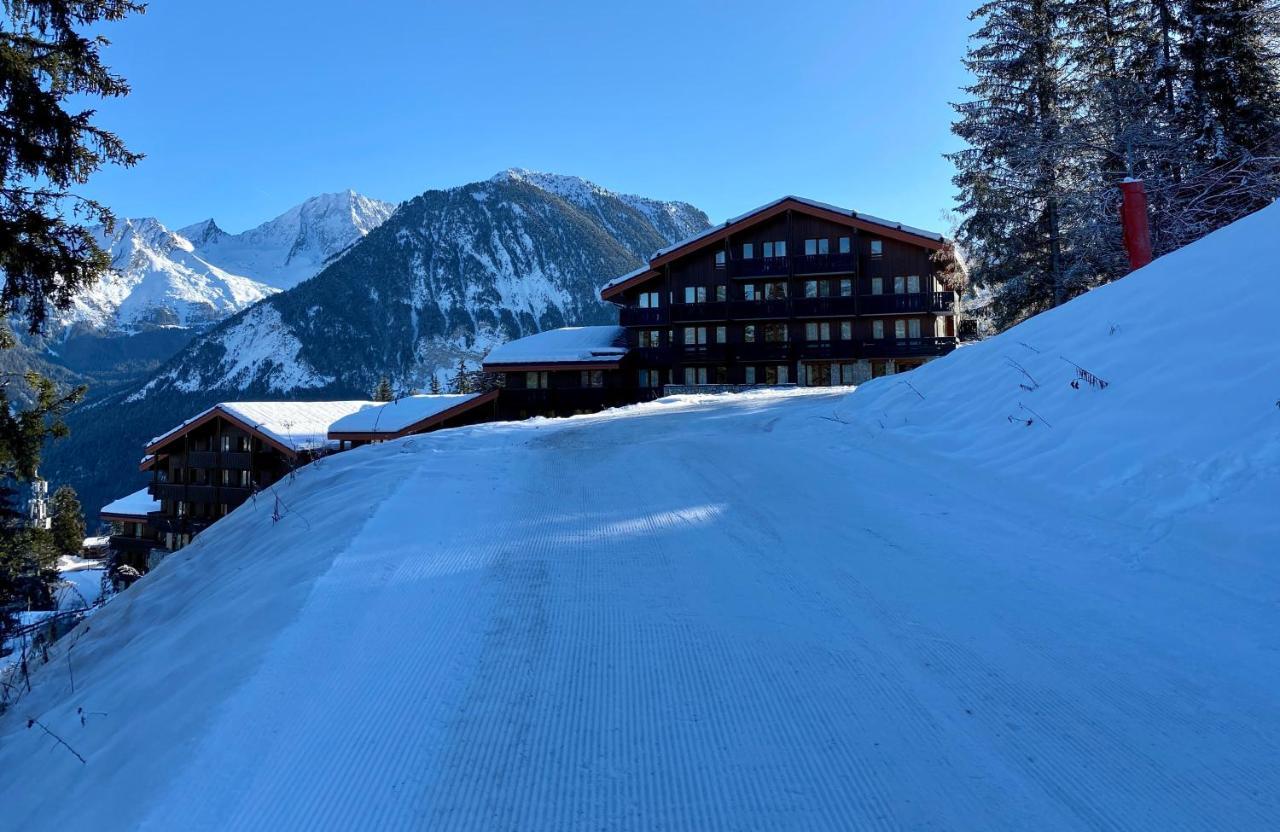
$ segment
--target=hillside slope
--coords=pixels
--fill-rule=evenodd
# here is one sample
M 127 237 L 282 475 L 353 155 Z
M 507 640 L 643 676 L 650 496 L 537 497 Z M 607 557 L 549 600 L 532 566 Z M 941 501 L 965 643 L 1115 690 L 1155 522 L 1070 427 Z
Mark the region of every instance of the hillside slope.
M 1280 213 L 1273 208 L 1119 283 L 906 377 L 879 379 L 854 392 L 820 390 L 677 398 L 587 417 L 477 426 L 358 449 L 323 461 L 234 513 L 92 618 L 68 660 L 64 641 L 37 674 L 35 690 L 0 720 L 0 799 L 19 829 L 737 829 L 1228 830 L 1269 828 L 1280 810 L 1280 720 L 1275 709 L 1280 532 L 1262 507 L 1280 504 L 1279 417 L 1266 386 L 1280 377 L 1280 357 L 1262 328 L 1241 328 L 1231 347 L 1254 362 L 1242 369 L 1170 330 L 1223 330 L 1243 308 L 1261 308 L 1271 292 L 1251 238 L 1273 239 Z M 1224 304 L 1192 307 L 1178 290 L 1209 265 Z M 1069 355 L 1111 384 L 1073 389 L 1055 354 Z M 1030 392 L 1007 376 L 1014 349 L 1032 352 Z M 84 765 L 25 720 L 38 719 L 87 758 Z M 1030 425 L 1005 418 L 1019 401 L 1038 412 Z

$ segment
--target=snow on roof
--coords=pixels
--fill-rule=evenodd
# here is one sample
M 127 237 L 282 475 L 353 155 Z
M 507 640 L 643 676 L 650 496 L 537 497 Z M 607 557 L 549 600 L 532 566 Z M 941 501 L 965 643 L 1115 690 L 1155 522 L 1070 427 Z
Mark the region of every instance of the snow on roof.
M 378 401 L 350 401 L 304 402 L 224 402 L 215 405 L 147 443 L 148 448 L 180 433 L 190 425 L 217 411 L 263 434 L 284 447 L 297 451 L 326 447 L 331 443 L 327 436 L 331 423 L 363 409 L 379 406 Z
M 819 201 L 791 195 L 787 195 L 755 208 L 687 238 L 655 251 L 650 260 L 656 259 L 664 255 L 716 233 L 727 227 L 735 224 L 787 201 L 792 201 L 828 211 L 845 215 L 855 219 L 941 242 L 946 239 L 941 234 L 873 216 Z M 600 288 L 602 292 L 636 277 L 649 270 L 651 266 L 647 265 L 609 281 Z
M 144 516 L 149 512 L 161 510 L 160 502 L 150 495 L 146 487 L 131 494 L 113 501 L 101 509 L 100 514 L 105 515 Z
M 449 394 L 415 395 L 360 410 L 331 423 L 329 433 L 383 433 L 394 434 L 460 405 L 480 398 L 483 394 Z
M 626 354 L 625 330 L 618 326 L 591 326 L 587 327 L 569 327 L 546 331 L 502 344 L 490 352 L 484 360 L 484 364 L 518 364 L 616 362 Z

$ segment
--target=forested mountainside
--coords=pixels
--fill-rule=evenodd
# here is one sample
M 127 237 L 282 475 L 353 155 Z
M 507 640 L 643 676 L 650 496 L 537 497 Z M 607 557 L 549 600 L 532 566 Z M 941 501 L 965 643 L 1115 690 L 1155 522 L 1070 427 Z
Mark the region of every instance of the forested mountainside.
M 47 463 L 51 478 L 73 482 L 89 507 L 121 494 L 140 477 L 121 482 L 136 465 L 141 443 L 175 422 L 219 400 L 366 396 L 381 376 L 389 376 L 398 390 L 427 387 L 432 374 L 445 376 L 462 360 L 473 366 L 497 343 L 566 324 L 599 324 L 617 320 L 613 310 L 598 300 L 597 289 L 603 280 L 634 268 L 656 249 L 706 229 L 707 215 L 690 205 L 616 194 L 582 179 L 512 170 L 486 181 L 425 193 L 411 200 L 312 279 L 238 313 L 199 336 L 144 383 L 82 407 L 71 415 L 72 436 L 52 447 Z

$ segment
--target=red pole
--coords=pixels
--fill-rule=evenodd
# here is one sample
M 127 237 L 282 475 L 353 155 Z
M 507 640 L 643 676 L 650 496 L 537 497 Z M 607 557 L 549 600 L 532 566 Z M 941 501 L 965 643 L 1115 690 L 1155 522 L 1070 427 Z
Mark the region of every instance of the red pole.
M 1121 213 L 1124 241 L 1129 257 L 1131 269 L 1136 270 L 1150 263 L 1153 259 L 1148 216 L 1148 204 L 1142 180 L 1127 179 L 1120 184 L 1122 195 Z

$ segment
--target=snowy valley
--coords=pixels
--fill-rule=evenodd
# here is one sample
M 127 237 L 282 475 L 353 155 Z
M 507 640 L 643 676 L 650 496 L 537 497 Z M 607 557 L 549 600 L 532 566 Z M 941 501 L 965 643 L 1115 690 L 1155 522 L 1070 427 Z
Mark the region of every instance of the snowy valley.
M 1272 206 L 1116 282 L 908 374 L 875 379 L 853 391 L 804 390 L 678 397 L 579 418 L 479 425 L 360 448 L 315 463 L 229 515 L 97 613 L 37 671 L 33 690 L 0 720 L 0 799 L 15 827 L 122 829 L 823 829 L 1142 830 L 1269 829 L 1280 812 L 1275 599 L 1280 589 L 1280 353 L 1266 327 L 1238 325 L 1271 301 L 1269 247 L 1280 232 L 1280 206 Z M 306 289 L 366 271 L 386 250 L 430 251 L 431 235 L 391 221 Z M 491 185 L 430 198 L 533 221 L 537 211 Z M 426 266 L 400 285 L 429 297 L 474 298 Z M 309 301 L 265 301 L 302 334 Z M 520 309 L 544 325 L 556 281 Z M 37 720 L 85 758 L 80 761 L 28 720 Z M 1188 302 L 1211 278 L 1215 304 Z M 388 290 L 372 278 L 359 292 Z

